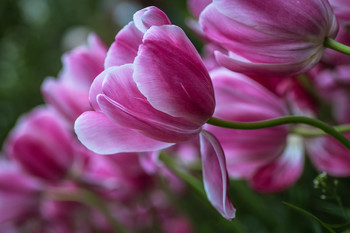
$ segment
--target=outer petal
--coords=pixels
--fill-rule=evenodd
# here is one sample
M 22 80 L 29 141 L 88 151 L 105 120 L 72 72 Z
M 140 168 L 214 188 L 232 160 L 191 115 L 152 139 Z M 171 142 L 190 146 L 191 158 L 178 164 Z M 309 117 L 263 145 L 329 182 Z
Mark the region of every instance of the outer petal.
M 203 178 L 204 186 L 209 200 L 212 204 L 222 215 L 224 217 L 229 220 L 233 219 L 235 216 L 235 209 L 229 199 L 228 194 L 228 190 L 229 182 L 226 167 L 225 156 L 220 144 L 213 134 L 203 130 L 200 135 L 201 152 L 202 156 Z
M 198 123 L 203 124 L 210 118 L 213 112 L 215 105 L 214 95 L 211 81 L 207 71 L 198 53 L 185 34 L 179 27 L 172 25 L 164 25 L 150 28 L 144 36 L 143 43 L 140 47 L 138 55 L 135 60 L 134 64 L 135 66 L 134 79 L 140 91 L 147 99 L 153 107 L 174 117 L 183 117 Z
M 152 26 L 159 26 L 163 25 L 172 24 L 171 23 L 169 19 L 165 13 L 158 8 L 153 6 L 151 6 L 143 9 L 135 13 L 133 17 L 133 22 L 134 20 L 135 25 L 140 31 L 144 33 Z
M 324 171 L 331 175 L 336 176 L 350 176 L 350 152 L 342 145 L 337 141 L 329 136 L 322 137 L 311 139 L 306 140 L 306 148 L 311 160 L 317 169 L 321 171 Z M 345 134 L 349 138 L 349 134 Z
M 199 124 L 190 122 L 183 118 L 176 118 L 168 115 L 155 109 L 150 105 L 145 97 L 141 94 L 132 78 L 133 72 L 133 66 L 129 64 L 117 68 L 108 74 L 104 80 L 102 89 L 104 94 L 98 97 L 98 102 L 101 109 L 110 119 L 123 126 L 139 130 L 143 134 L 158 140 L 170 142 L 184 141 L 194 136 L 199 133 L 201 125 Z
M 139 30 L 137 28 L 133 22 L 131 22 L 123 28 L 115 37 L 115 41 L 108 50 L 106 59 L 105 60 L 105 69 L 113 66 L 119 66 L 124 64 L 133 63 L 138 51 L 139 46 L 142 42 L 143 33 Z
M 139 152 L 159 150 L 174 145 L 170 143 L 160 142 L 144 136 L 131 129 L 123 127 L 112 122 L 102 113 L 98 112 L 89 111 L 84 113 L 76 120 L 74 128 L 79 140 L 89 149 L 97 153 L 104 154 L 111 154 L 125 152 Z
M 261 192 L 276 192 L 281 191 L 293 185 L 298 179 L 301 175 L 303 170 L 304 160 L 303 151 L 303 143 L 302 138 L 292 135 L 288 137 L 287 145 L 281 156 L 262 167 L 255 173 L 250 182 L 253 188 Z
M 246 75 L 258 77 L 289 77 L 303 73 L 307 71 L 313 67 L 319 61 L 322 56 L 324 48 L 321 46 L 317 49 L 314 50 L 318 51 L 314 54 L 304 56 L 310 59 L 304 60 L 299 60 L 295 62 L 279 63 L 256 63 L 246 60 L 244 60 L 235 54 L 231 53 L 228 56 L 220 52 L 216 51 L 215 54 L 216 61 L 221 65 L 233 71 L 246 74 Z

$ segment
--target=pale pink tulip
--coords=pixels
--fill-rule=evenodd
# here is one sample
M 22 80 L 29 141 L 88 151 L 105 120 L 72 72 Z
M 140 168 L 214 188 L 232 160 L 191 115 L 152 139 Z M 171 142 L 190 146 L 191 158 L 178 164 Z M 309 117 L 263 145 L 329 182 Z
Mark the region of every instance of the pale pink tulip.
M 327 0 L 316 0 L 310 1 L 306 0 L 292 1 L 279 0 L 275 1 L 247 0 L 214 0 L 211 4 L 204 9 L 200 16 L 199 21 L 203 30 L 208 38 L 217 43 L 229 51 L 229 56 L 217 51 L 215 55 L 219 64 L 232 70 L 254 76 L 273 76 L 277 77 L 286 76 L 291 76 L 305 72 L 313 67 L 321 59 L 324 49 L 323 42 L 326 37 L 335 38 L 338 28 L 337 21 L 330 5 Z

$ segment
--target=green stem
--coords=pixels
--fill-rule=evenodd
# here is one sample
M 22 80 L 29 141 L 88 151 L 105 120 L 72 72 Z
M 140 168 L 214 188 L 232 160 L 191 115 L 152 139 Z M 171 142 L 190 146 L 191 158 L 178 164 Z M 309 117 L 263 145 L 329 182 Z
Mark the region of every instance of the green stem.
M 325 38 L 324 42 L 324 46 L 345 54 L 350 55 L 350 47 L 336 41 L 332 39 L 327 37 L 328 38 Z
M 200 194 L 204 197 L 207 198 L 204 190 L 200 181 L 191 175 L 187 173 L 180 171 L 176 166 L 172 159 L 167 155 L 163 153 L 160 153 L 159 158 L 172 172 L 178 176 L 194 189 Z
M 313 126 L 320 129 L 326 133 L 332 136 L 350 150 L 350 141 L 344 136 L 340 133 L 334 128 L 323 122 L 316 119 L 300 116 L 285 116 L 287 117 L 276 118 L 268 120 L 263 121 L 249 122 L 240 122 L 228 121 L 220 119 L 213 117 L 208 120 L 207 123 L 213 125 L 226 128 L 237 129 L 245 129 L 247 130 L 260 129 L 277 126 L 287 124 L 305 124 Z
M 292 131 L 292 133 L 294 133 L 304 137 L 312 137 L 323 136 L 327 135 L 324 131 L 317 129 L 313 129 L 302 127 L 295 127 Z M 350 124 L 343 124 L 345 125 L 334 126 L 333 128 L 339 132 L 339 133 L 343 133 L 350 132 Z

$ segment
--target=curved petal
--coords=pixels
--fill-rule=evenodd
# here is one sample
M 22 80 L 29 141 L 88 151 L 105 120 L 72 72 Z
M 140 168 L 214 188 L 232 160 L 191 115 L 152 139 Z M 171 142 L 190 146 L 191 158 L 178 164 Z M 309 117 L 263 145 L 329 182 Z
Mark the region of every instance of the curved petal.
M 209 200 L 212 204 L 220 213 L 225 219 L 232 220 L 235 216 L 235 209 L 232 204 L 229 198 L 228 194 L 228 190 L 229 182 L 227 173 L 226 166 L 225 156 L 220 144 L 213 134 L 207 131 L 203 130 L 200 134 L 201 153 L 202 157 L 203 177 L 204 186 Z
M 324 48 L 321 45 L 316 53 L 306 57 L 309 59 L 299 61 L 299 60 L 295 63 L 257 63 L 251 62 L 247 60 L 243 60 L 235 54 L 231 53 L 228 56 L 220 52 L 216 51 L 215 54 L 216 61 L 221 65 L 231 70 L 239 73 L 243 73 L 249 76 L 262 77 L 289 77 L 303 73 L 312 68 L 319 61 L 322 56 Z
M 158 150 L 169 147 L 174 144 L 161 142 L 144 136 L 131 129 L 123 127 L 112 122 L 102 113 L 93 111 L 89 111 L 84 113 L 76 120 L 74 128 L 79 140 L 89 149 L 100 154 L 112 154 L 124 152 L 142 152 Z
M 287 144 L 285 149 L 280 157 L 260 168 L 254 175 L 250 181 L 253 188 L 261 192 L 275 192 L 282 191 L 290 187 L 298 180 L 302 173 L 303 169 L 304 162 L 304 158 L 303 139 L 297 136 L 290 135 L 287 140 Z
M 183 141 L 188 139 L 199 133 L 201 125 L 190 122 L 183 118 L 175 118 L 155 109 L 150 105 L 145 97 L 141 94 L 132 78 L 133 70 L 133 66 L 129 64 L 115 69 L 107 75 L 103 83 L 103 95 L 98 96 L 98 102 L 101 109 L 110 119 L 123 126 L 139 130 L 143 134 L 158 140 L 169 142 L 174 142 Z
M 138 55 L 135 60 L 134 65 L 134 79 L 140 91 L 154 108 L 175 117 L 183 117 L 199 124 L 204 124 L 212 115 L 215 105 L 214 94 L 212 84 L 208 73 L 198 53 L 183 31 L 179 27 L 172 25 L 166 25 L 149 28 L 143 39 L 143 43 L 140 47 Z
M 169 19 L 165 13 L 158 8 L 153 6 L 150 6 L 139 11 L 134 14 L 133 19 L 135 25 L 140 31 L 144 33 L 152 26 L 170 25 L 171 23 Z
M 139 30 L 138 30 L 132 21 L 121 30 L 119 31 L 115 38 L 115 42 L 111 45 L 107 53 L 105 61 L 105 69 L 113 66 L 119 66 L 124 64 L 133 63 L 138 51 L 139 46 L 142 42 L 143 33 Z
M 324 171 L 333 176 L 337 176 L 342 177 L 350 175 L 350 154 L 348 149 L 347 149 L 341 144 L 333 138 L 329 136 L 321 137 L 311 139 L 307 139 L 306 144 L 306 148 L 311 160 L 316 168 L 320 171 Z M 349 138 L 350 134 L 345 134 Z
M 117 69 L 117 67 L 112 67 L 105 70 L 96 77 L 91 85 L 89 93 L 89 100 L 90 104 L 93 108 L 93 109 L 97 111 L 101 111 L 101 110 L 97 102 L 97 97 L 98 95 L 103 93 L 102 89 L 102 85 L 104 80 L 108 74 L 108 73 L 113 71 Z

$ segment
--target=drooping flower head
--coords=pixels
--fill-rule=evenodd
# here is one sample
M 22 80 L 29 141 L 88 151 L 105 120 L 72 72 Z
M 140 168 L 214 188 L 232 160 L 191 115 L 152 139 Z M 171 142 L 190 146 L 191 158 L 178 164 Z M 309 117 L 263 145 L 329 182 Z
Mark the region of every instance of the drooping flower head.
M 219 64 L 232 70 L 254 76 L 291 76 L 305 72 L 314 66 L 321 58 L 325 48 L 323 44 L 326 37 L 335 38 L 338 29 L 338 25 L 334 14 L 330 5 L 327 0 L 300 0 L 296 1 L 272 0 L 265 1 L 255 0 L 213 0 L 213 2 L 204 9 L 200 16 L 199 21 L 206 36 L 229 51 L 228 56 L 218 51 L 216 54 L 216 58 Z

